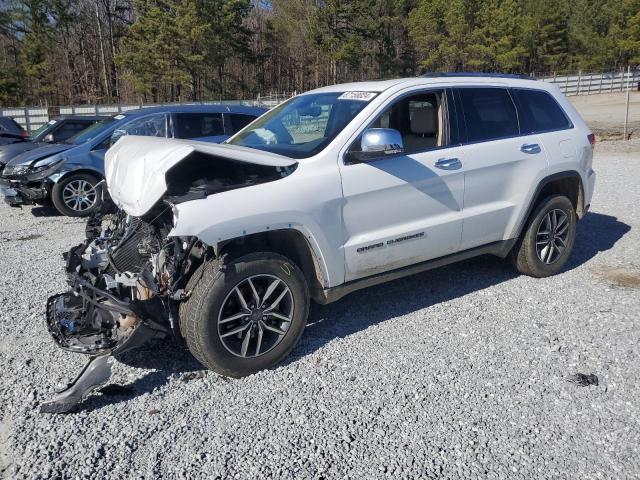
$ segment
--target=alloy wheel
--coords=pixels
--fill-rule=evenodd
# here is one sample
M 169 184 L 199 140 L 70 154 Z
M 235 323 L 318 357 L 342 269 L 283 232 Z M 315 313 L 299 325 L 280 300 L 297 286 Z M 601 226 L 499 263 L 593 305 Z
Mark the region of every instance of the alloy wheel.
M 557 209 L 553 209 L 546 214 L 539 225 L 536 235 L 536 251 L 539 259 L 546 264 L 551 264 L 556 262 L 561 256 L 567 246 L 569 231 L 569 220 L 568 216 L 563 210 Z
M 84 211 L 93 207 L 97 199 L 97 194 L 95 186 L 90 183 L 89 181 L 81 179 L 73 180 L 64 186 L 62 193 L 62 198 L 65 205 L 69 208 L 75 211 Z
M 294 302 L 292 293 L 284 281 L 275 276 L 267 274 L 262 274 L 249 277 L 238 283 L 227 295 L 218 314 L 218 335 L 224 347 L 231 353 L 236 356 L 245 358 L 261 356 L 273 349 L 283 339 L 289 328 L 293 319 L 294 311 Z

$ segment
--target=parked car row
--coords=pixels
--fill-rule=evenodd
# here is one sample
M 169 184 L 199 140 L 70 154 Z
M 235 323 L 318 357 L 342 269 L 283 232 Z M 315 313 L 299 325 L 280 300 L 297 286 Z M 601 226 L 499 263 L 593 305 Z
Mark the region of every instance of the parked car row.
M 103 197 L 100 183 L 104 178 L 104 159 L 106 151 L 121 137 L 128 135 L 197 140 L 218 143 L 228 138 L 267 110 L 263 108 L 253 107 L 212 105 L 208 106 L 186 106 L 154 107 L 132 110 L 110 117 L 63 116 L 50 121 L 27 138 L 14 138 L 15 142 L 0 147 L 0 187 L 7 203 L 13 206 L 35 203 L 42 204 L 52 203 L 59 212 L 68 216 L 86 216 L 101 208 Z
M 121 125 L 99 134 L 82 133 L 92 138 L 77 147 L 87 159 L 98 145 L 100 153 L 124 132 L 147 135 L 121 137 L 108 151 L 101 169 L 74 169 L 71 150 L 56 154 L 53 160 L 34 159 L 17 164 L 29 175 L 38 167 L 47 180 L 37 180 L 35 185 L 53 183 L 52 200 L 62 210 L 79 211 L 64 203 L 65 179 L 90 180 L 80 175 L 102 175 L 117 212 L 103 225 L 99 212 L 89 219 L 85 241 L 65 254 L 68 290 L 47 300 L 47 325 L 56 343 L 66 350 L 88 354 L 90 361 L 71 386 L 40 408 L 48 412 L 69 411 L 91 390 L 108 381 L 113 357 L 157 336 L 172 335 L 182 340 L 200 363 L 222 375 L 241 377 L 278 364 L 294 347 L 303 334 L 312 303 L 331 303 L 352 291 L 478 255 L 509 256 L 518 272 L 540 278 L 558 273 L 569 258 L 576 238 L 576 223 L 588 211 L 596 180 L 592 165 L 594 137 L 577 112 L 554 85 L 507 75 L 480 76 L 456 74 L 328 86 L 299 95 L 269 111 L 221 144 L 179 139 L 209 136 L 192 111 L 147 112 L 138 118 L 112 118 Z M 77 182 L 67 190 L 90 210 L 97 201 Z M 217 130 L 225 137 L 238 129 L 223 116 Z M 71 162 L 59 172 L 55 162 Z

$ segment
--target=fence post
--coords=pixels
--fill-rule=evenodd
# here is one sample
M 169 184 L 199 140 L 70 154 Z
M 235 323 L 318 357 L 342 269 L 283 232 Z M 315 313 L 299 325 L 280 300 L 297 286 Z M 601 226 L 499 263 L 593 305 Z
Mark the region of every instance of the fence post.
M 627 132 L 628 128 L 629 102 L 630 104 L 630 83 L 629 79 L 630 71 L 630 66 L 628 66 L 627 73 L 627 83 L 626 102 L 626 106 L 624 126 L 623 140 L 626 141 L 628 140 Z
M 569 75 L 568 73 L 565 77 L 565 89 L 564 94 L 568 96 L 569 92 L 568 91 L 569 79 Z
M 29 116 L 29 109 L 27 108 L 23 108 L 25 120 L 26 129 L 29 134 L 31 133 L 31 124 Z
M 577 90 L 576 95 L 580 95 L 581 82 L 582 72 L 580 69 L 578 73 L 578 77 Z
M 602 87 L 604 75 L 605 74 L 601 73 L 600 78 L 599 89 L 598 93 L 602 93 Z

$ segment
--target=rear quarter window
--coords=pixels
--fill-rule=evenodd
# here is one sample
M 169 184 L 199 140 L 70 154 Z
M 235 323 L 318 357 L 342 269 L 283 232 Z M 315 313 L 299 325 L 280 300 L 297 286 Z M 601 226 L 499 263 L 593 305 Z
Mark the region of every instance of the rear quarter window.
M 507 90 L 502 88 L 458 88 L 464 115 L 464 119 L 467 130 L 467 142 L 474 142 L 487 141 L 519 135 L 518 120 L 515 106 Z
M 536 90 L 512 89 L 512 93 L 517 104 L 519 115 L 521 134 L 527 134 L 538 133 L 571 128 L 572 125 L 569 119 L 557 102 L 548 92 Z

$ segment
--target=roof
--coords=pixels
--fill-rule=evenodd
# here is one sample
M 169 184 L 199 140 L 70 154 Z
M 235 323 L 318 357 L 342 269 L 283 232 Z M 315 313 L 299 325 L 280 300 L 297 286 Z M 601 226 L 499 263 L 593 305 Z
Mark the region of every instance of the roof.
M 54 117 L 54 120 L 58 121 L 67 120 L 91 120 L 96 121 L 103 120 L 110 117 L 107 115 L 76 115 L 78 114 L 70 115 L 65 114 Z
M 487 84 L 517 86 L 533 88 L 545 88 L 547 84 L 543 82 L 538 82 L 529 76 L 496 73 L 492 74 L 469 72 L 461 72 L 457 73 L 430 73 L 423 76 L 393 79 L 337 84 L 319 88 L 304 93 L 321 93 L 355 91 L 382 92 L 394 88 L 398 89 L 422 85 L 426 86 L 444 84 L 450 85 L 479 84 Z
M 170 105 L 145 107 L 138 109 L 128 110 L 121 113 L 128 116 L 135 116 L 153 113 L 234 113 L 260 116 L 269 109 L 261 107 L 253 107 L 237 105 L 226 105 L 216 104 L 214 105 Z

